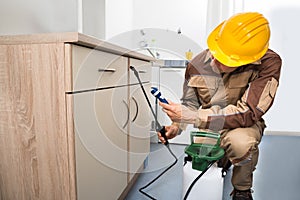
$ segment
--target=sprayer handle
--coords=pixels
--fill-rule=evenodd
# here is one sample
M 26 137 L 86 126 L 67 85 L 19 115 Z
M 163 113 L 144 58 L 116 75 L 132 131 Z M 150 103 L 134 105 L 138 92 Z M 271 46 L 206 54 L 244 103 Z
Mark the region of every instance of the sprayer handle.
M 169 144 L 168 139 L 166 136 L 166 132 L 165 127 L 164 125 L 161 129 L 161 130 L 158 131 L 160 132 L 162 137 L 165 139 L 165 143 L 163 144 L 168 145 Z

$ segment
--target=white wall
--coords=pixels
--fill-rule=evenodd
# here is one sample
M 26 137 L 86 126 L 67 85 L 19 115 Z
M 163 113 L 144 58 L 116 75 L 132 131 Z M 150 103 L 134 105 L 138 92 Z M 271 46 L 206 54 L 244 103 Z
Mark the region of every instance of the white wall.
M 133 0 L 105 0 L 105 38 L 108 39 L 113 37 L 119 34 L 133 30 L 132 24 L 133 22 Z
M 274 131 L 300 131 L 299 116 L 300 110 L 299 101 L 300 97 L 298 80 L 299 80 L 300 69 L 299 65 L 300 27 L 298 21 L 300 18 L 300 1 L 294 0 L 272 0 L 272 4 L 270 1 L 252 0 L 245 0 L 245 11 L 257 11 L 263 13 L 270 22 L 271 32 L 270 48 L 274 49 L 275 51 L 279 53 L 283 61 L 280 84 L 274 104 L 270 110 L 265 116 L 268 126 L 267 130 Z
M 37 33 L 62 32 L 81 32 L 95 37 L 104 39 L 105 35 L 105 0 L 25 0 L 2 0 L 0 3 L 0 35 L 34 34 Z
M 205 39 L 205 26 L 206 16 L 207 0 L 188 0 L 190 1 L 182 0 L 142 0 L 134 1 L 133 18 L 133 29 L 150 28 L 155 28 L 177 32 L 180 27 L 183 35 L 187 36 L 196 42 L 201 44 L 199 46 L 205 46 L 202 44 Z
M 126 8 L 131 4 L 131 13 L 120 11 L 122 16 L 131 22 L 131 24 L 122 18 L 118 21 L 108 16 L 106 26 L 110 26 L 106 32 L 106 39 L 112 42 L 126 47 L 130 49 L 139 49 L 145 44 L 149 47 L 161 49 L 158 51 L 162 58 L 185 57 L 185 52 L 190 49 L 194 52 L 202 51 L 201 43 L 205 44 L 205 28 L 207 0 L 197 1 L 199 0 L 192 0 L 188 1 L 180 0 L 124 0 L 126 5 L 120 7 Z M 116 5 L 115 3 L 111 6 L 107 6 L 107 12 L 111 13 L 106 16 L 114 14 Z M 177 34 L 179 28 L 182 32 L 181 34 Z M 146 34 L 142 36 L 141 31 Z M 116 12 L 119 12 L 119 8 L 117 8 Z M 130 30 L 126 26 L 130 26 Z
M 0 3 L 0 35 L 30 34 L 33 33 L 56 32 L 73 31 L 77 31 L 78 20 L 77 19 L 77 0 L 50 0 L 52 1 L 46 0 L 2 0 Z
M 206 38 L 214 28 L 223 21 L 229 17 L 236 13 L 241 12 L 244 10 L 244 0 L 237 0 L 239 1 L 233 0 L 209 0 L 207 4 L 207 11 L 206 30 Z
M 239 12 L 243 9 L 243 4 L 244 0 L 240 0 L 237 2 L 234 0 L 191 0 L 187 1 L 183 0 L 124 0 L 120 5 L 120 1 L 114 0 L 107 1 L 106 2 L 106 39 L 109 40 L 114 37 L 119 37 L 119 34 L 126 34 L 127 31 L 131 31 L 145 29 L 158 29 L 177 33 L 180 28 L 182 35 L 183 35 L 199 45 L 201 49 L 206 48 L 206 39 L 209 32 L 219 23 L 234 13 Z M 114 13 L 118 13 L 120 17 L 116 18 Z
M 105 0 L 77 0 L 82 6 L 79 10 L 78 12 L 82 11 L 82 17 L 78 16 L 78 20 L 82 19 L 82 33 L 93 36 L 102 39 L 106 38 L 105 37 L 105 22 L 106 18 L 105 5 Z

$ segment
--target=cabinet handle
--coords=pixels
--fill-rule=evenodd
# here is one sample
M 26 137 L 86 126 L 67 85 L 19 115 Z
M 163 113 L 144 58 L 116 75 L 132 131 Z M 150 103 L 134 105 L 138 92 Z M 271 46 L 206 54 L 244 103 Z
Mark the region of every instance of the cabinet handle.
M 117 70 L 112 68 L 108 68 L 106 69 L 98 69 L 98 72 L 114 72 Z
M 129 107 L 125 100 L 121 101 L 124 103 L 127 109 L 127 118 L 125 123 L 122 128 L 124 129 L 128 124 L 130 115 L 129 111 Z
M 167 70 L 165 69 L 160 71 L 165 72 L 181 72 L 181 70 L 175 69 L 169 69 Z
M 147 71 L 145 70 L 140 70 L 137 72 L 142 73 L 147 73 Z
M 132 121 L 133 123 L 136 119 L 138 115 L 139 109 L 137 101 L 134 97 L 131 97 L 136 106 L 136 110 L 137 108 L 135 116 L 133 117 Z

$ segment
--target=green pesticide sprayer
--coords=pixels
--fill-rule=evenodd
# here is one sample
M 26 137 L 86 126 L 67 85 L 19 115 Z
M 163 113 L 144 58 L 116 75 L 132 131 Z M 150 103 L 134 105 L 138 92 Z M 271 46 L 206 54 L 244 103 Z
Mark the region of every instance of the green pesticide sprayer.
M 208 132 L 204 132 L 192 131 L 190 135 L 191 139 L 191 145 L 187 146 L 185 149 L 185 153 L 192 158 L 192 168 L 200 171 L 204 171 L 209 165 L 212 162 L 214 162 L 220 159 L 224 156 L 224 151 L 220 146 L 220 134 Z

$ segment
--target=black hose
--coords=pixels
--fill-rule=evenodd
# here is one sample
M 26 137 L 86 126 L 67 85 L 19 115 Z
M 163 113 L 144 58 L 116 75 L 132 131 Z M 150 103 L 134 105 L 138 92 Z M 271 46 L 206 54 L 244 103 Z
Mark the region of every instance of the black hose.
M 190 192 L 195 184 L 202 176 L 216 161 L 212 161 L 214 162 L 210 162 L 208 166 L 197 176 L 191 184 L 186 192 L 184 198 L 182 199 L 186 200 Z
M 155 120 L 156 126 L 156 130 L 159 131 L 164 138 L 165 140 L 165 145 L 169 151 L 170 153 L 175 159 L 174 163 L 169 166 L 154 179 L 146 185 L 138 190 L 140 191 L 140 192 L 151 199 L 155 200 L 155 198 L 143 191 L 143 190 L 149 186 L 153 183 L 160 177 L 170 169 L 176 164 L 178 160 L 174 153 L 171 150 L 169 146 L 168 140 L 165 134 L 166 132 L 165 127 L 160 125 L 160 124 L 157 119 L 157 117 L 151 105 L 150 101 L 148 97 L 141 81 L 137 70 L 132 66 L 130 66 L 130 68 L 134 73 L 139 83 L 145 97 L 147 101 L 149 107 Z
M 146 185 L 139 189 L 140 192 L 146 196 L 153 200 L 157 200 L 155 198 L 143 191 L 145 189 L 153 183 L 158 179 L 165 173 L 170 169 L 176 164 L 178 160 L 174 153 L 171 150 L 169 146 L 170 145 L 165 145 L 171 154 L 175 159 L 174 163 L 173 163 L 162 172 L 159 175 Z

